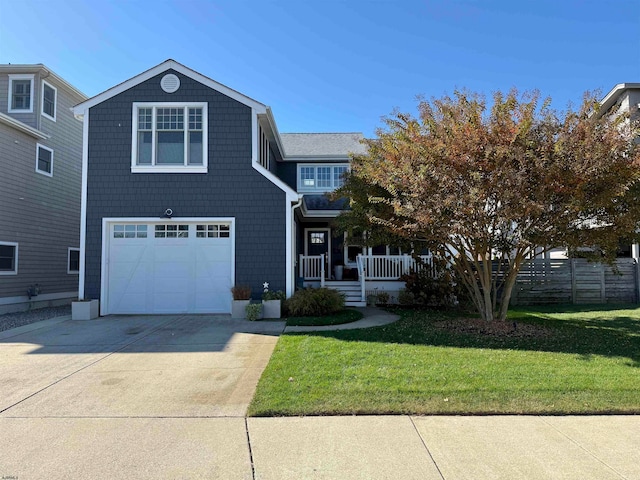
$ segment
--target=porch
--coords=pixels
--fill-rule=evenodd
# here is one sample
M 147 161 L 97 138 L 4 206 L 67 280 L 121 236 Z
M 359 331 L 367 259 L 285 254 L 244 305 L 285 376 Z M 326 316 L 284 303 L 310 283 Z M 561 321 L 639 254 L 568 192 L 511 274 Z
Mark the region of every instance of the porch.
M 422 255 L 415 257 L 408 254 L 387 255 L 359 254 L 355 257 L 355 268 L 336 263 L 331 269 L 328 256 L 324 254 L 316 255 L 301 255 L 298 260 L 298 269 L 299 277 L 305 287 L 324 287 L 336 289 L 344 293 L 347 306 L 366 306 L 367 295 L 384 290 L 391 295 L 398 292 L 404 287 L 404 283 L 399 279 L 404 275 L 424 268 L 433 269 L 432 255 Z

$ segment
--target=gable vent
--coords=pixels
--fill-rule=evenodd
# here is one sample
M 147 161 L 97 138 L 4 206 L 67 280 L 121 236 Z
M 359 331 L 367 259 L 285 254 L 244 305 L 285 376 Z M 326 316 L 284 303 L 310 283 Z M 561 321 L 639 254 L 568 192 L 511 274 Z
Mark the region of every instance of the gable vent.
M 163 90 L 167 93 L 174 93 L 179 89 L 180 85 L 180 80 L 176 75 L 172 74 L 168 74 L 162 77 L 160 84 Z

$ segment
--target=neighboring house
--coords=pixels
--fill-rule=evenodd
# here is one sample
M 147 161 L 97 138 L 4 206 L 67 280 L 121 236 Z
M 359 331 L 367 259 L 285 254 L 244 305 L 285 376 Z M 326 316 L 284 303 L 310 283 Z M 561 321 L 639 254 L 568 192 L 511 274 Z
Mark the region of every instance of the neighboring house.
M 2 171 L 0 230 L 0 313 L 24 310 L 35 307 L 67 303 L 77 297 L 79 272 L 82 125 L 73 115 L 70 108 L 87 97 L 42 64 L 28 65 L 10 65 L 0 65 L 0 167 Z
M 345 202 L 330 202 L 323 194 L 341 185 L 343 173 L 349 168 L 349 152 L 364 152 L 359 133 L 314 134 L 279 134 L 269 107 L 171 60 L 166 61 L 74 107 L 74 112 L 84 123 L 80 284 L 79 298 L 100 299 L 101 314 L 130 313 L 230 313 L 232 285 L 251 285 L 254 298 L 260 298 L 263 282 L 269 282 L 271 290 L 284 290 L 289 297 L 297 286 L 326 283 L 332 277 L 334 264 L 345 262 L 346 277 L 357 278 L 359 247 L 346 245 L 342 236 L 335 236 L 330 224 Z M 360 259 L 360 278 L 348 287 L 357 290 L 352 303 L 362 304 L 364 259 Z M 395 257 L 396 263 L 409 266 L 408 257 Z
M 600 115 L 612 115 L 629 114 L 632 119 L 638 120 L 640 117 L 640 83 L 622 83 L 614 86 L 612 90 L 607 93 L 600 103 L 601 104 Z M 621 242 L 617 254 L 617 258 L 632 258 L 640 262 L 640 245 Z M 552 259 L 563 259 L 570 258 L 567 249 L 562 247 L 557 247 L 545 253 L 544 257 Z

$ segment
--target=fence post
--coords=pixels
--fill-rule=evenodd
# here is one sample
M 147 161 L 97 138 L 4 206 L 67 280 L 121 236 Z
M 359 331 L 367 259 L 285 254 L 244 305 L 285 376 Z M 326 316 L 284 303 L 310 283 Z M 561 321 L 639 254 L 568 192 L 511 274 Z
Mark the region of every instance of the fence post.
M 600 297 L 601 303 L 606 303 L 606 295 L 605 274 L 605 265 L 602 263 L 600 263 L 600 273 L 601 295 Z
M 577 304 L 577 294 L 576 275 L 575 268 L 576 260 L 571 258 L 570 262 L 571 280 L 571 299 L 573 304 Z
M 636 259 L 634 259 L 635 267 L 635 285 L 636 299 L 636 303 L 640 303 L 640 262 Z
M 321 281 L 321 287 L 324 288 L 325 284 L 325 255 L 323 254 L 321 254 L 321 267 L 320 271 Z

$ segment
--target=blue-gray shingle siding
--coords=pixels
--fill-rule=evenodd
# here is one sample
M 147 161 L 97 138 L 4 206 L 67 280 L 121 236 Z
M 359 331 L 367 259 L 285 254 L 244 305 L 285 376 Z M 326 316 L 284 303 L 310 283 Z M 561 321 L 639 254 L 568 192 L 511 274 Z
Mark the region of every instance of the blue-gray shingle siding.
M 286 278 L 285 193 L 251 167 L 252 130 L 251 123 L 251 108 L 173 70 L 167 70 L 161 74 L 127 90 L 91 108 L 89 116 L 89 142 L 85 298 L 100 298 L 102 223 L 104 217 L 160 217 L 166 208 L 173 208 L 174 217 L 235 217 L 236 239 L 235 283 L 252 285 L 254 298 L 260 298 L 263 282 L 268 281 L 274 290 L 284 290 Z M 131 174 L 132 102 L 201 102 L 208 101 L 208 174 Z M 160 87 L 160 79 L 169 72 L 180 77 L 181 86 L 177 92 L 168 95 Z

